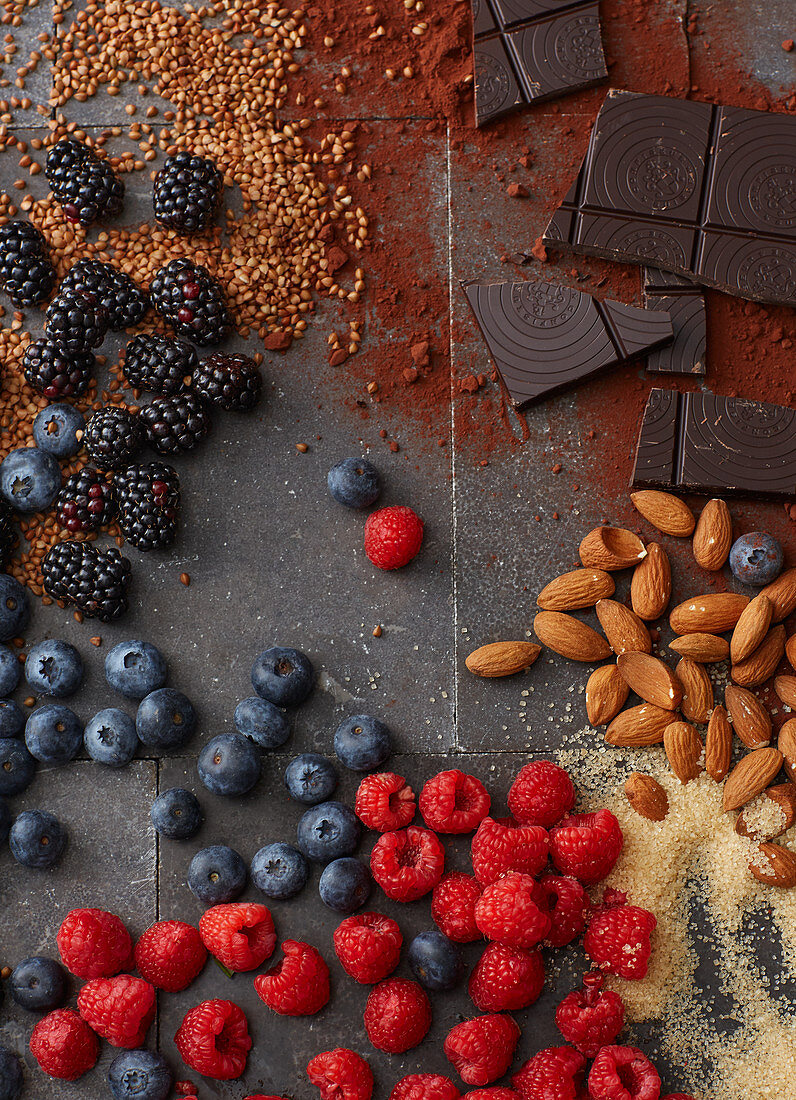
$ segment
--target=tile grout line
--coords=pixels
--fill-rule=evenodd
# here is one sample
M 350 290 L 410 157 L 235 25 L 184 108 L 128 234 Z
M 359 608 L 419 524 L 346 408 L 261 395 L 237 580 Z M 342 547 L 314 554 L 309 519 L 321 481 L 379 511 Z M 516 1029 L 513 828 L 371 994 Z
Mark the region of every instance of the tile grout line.
M 451 496 L 452 544 L 451 553 L 453 610 L 453 750 L 457 753 L 460 749 L 458 731 L 459 697 L 459 677 L 458 654 L 459 630 L 458 621 L 457 540 L 457 499 L 455 429 L 453 360 L 453 247 L 452 184 L 451 163 L 450 122 L 446 120 L 446 191 L 448 238 L 447 244 L 448 260 L 449 326 L 449 362 L 450 384 Z

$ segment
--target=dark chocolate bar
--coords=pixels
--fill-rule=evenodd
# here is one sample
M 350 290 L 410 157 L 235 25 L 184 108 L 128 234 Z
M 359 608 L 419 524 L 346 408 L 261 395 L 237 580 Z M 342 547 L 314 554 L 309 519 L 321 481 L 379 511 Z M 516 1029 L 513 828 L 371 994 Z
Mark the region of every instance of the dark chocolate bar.
M 619 261 L 653 265 L 743 298 L 778 304 L 796 305 L 796 116 L 749 110 L 612 90 L 600 110 L 579 175 L 546 229 L 543 239 L 547 244 Z
M 654 373 L 681 373 L 701 375 L 705 373 L 706 321 L 703 295 L 698 287 L 691 281 L 658 269 L 644 268 L 644 304 L 647 309 L 667 309 L 672 320 L 674 335 L 672 343 L 647 357 L 647 370 Z
M 464 289 L 497 367 L 516 406 L 521 408 L 574 382 L 648 352 L 672 340 L 673 331 L 668 312 L 661 310 L 647 310 L 613 301 L 600 301 L 583 292 L 564 286 L 539 282 L 464 284 Z
M 603 52 L 597 0 L 472 0 L 474 45 L 474 67 L 476 122 L 480 126 L 531 103 L 593 86 L 607 77 Z

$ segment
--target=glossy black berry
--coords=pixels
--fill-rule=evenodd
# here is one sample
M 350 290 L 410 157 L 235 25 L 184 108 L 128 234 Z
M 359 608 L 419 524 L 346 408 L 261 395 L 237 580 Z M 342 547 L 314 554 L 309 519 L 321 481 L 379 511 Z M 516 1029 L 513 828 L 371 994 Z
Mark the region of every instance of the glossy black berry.
M 100 159 L 90 147 L 74 139 L 64 139 L 53 146 L 48 153 L 45 165 L 45 174 L 56 199 L 62 206 L 67 219 L 87 226 L 98 219 L 117 214 L 122 208 L 124 192 L 124 183 L 115 173 L 107 160 Z
M 193 450 L 210 431 L 210 418 L 200 399 L 190 391 L 181 394 L 157 398 L 141 409 L 140 417 L 149 445 L 162 454 L 173 454 Z
M 72 291 L 90 295 L 107 310 L 108 326 L 111 330 L 119 331 L 138 324 L 144 316 L 149 305 L 147 293 L 136 285 L 130 276 L 107 263 L 91 260 L 80 260 L 70 268 L 59 287 L 59 296 L 65 291 Z
M 182 152 L 167 158 L 155 178 L 153 200 L 155 218 L 160 224 L 181 234 L 190 234 L 206 228 L 212 222 L 220 202 L 223 186 L 223 177 L 212 161 L 186 152 Z
M 21 306 L 38 305 L 48 297 L 56 282 L 56 273 L 50 261 L 47 243 L 38 229 L 30 222 L 8 222 L 0 228 L 0 283 L 15 305 Z
M 255 361 L 250 357 L 239 354 L 227 355 L 215 354 L 200 361 L 193 375 L 193 390 L 206 401 L 229 411 L 249 411 L 259 402 L 262 385 L 262 377 Z
M 88 617 L 95 617 L 104 622 L 112 621 L 122 615 L 128 608 L 128 592 L 131 576 L 131 563 L 114 547 L 99 547 L 92 543 L 68 540 L 55 543 L 42 562 L 42 573 L 45 591 L 55 599 L 73 604 Z
M 123 367 L 128 382 L 136 389 L 145 390 L 161 395 L 170 395 L 183 392 L 190 383 L 194 371 L 198 363 L 198 357 L 192 345 L 186 341 L 155 334 L 138 334 L 127 344 Z
M 114 474 L 113 483 L 119 505 L 119 522 L 124 538 L 139 550 L 144 552 L 169 546 L 176 537 L 180 503 L 180 488 L 178 476 L 174 468 L 164 463 L 152 463 L 130 466 Z
M 108 329 L 108 312 L 94 295 L 77 291 L 65 290 L 60 292 L 47 308 L 45 319 L 45 332 L 48 339 L 67 355 L 74 355 L 85 352 L 101 344 Z
M 113 488 L 101 472 L 90 467 L 85 467 L 69 477 L 59 492 L 56 502 L 57 518 L 60 525 L 71 534 L 86 534 L 98 531 L 112 522 L 117 513 L 117 505 Z
M 92 414 L 87 423 L 83 442 L 90 459 L 102 469 L 115 469 L 130 463 L 142 443 L 142 428 L 139 419 L 122 406 L 109 405 Z
M 43 338 L 30 343 L 25 350 L 22 363 L 26 380 L 36 391 L 53 400 L 64 398 L 73 399 L 82 395 L 86 390 L 94 374 L 97 360 L 92 352 L 86 351 L 70 354 L 63 351 L 50 340 Z
M 204 267 L 184 258 L 174 260 L 157 271 L 150 285 L 149 291 L 153 306 L 172 327 L 177 335 L 204 346 L 219 344 L 229 333 L 232 323 L 221 286 Z

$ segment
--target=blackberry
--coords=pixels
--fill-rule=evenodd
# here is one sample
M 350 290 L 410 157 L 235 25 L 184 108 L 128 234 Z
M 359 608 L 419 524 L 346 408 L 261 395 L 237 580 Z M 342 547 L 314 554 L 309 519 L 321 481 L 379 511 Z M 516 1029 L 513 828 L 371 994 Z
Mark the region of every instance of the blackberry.
M 142 443 L 142 430 L 138 418 L 120 406 L 108 405 L 92 414 L 87 423 L 83 442 L 90 459 L 102 469 L 113 469 L 129 464 Z
M 142 552 L 163 548 L 171 544 L 176 537 L 180 500 L 179 478 L 173 467 L 164 463 L 147 464 L 130 466 L 114 475 L 113 481 L 119 504 L 119 516 L 120 526 L 125 539 Z
M 160 395 L 168 395 L 184 391 L 198 363 L 196 352 L 192 345 L 185 341 L 159 335 L 139 334 L 127 344 L 123 369 L 128 382 L 136 389 L 147 390 Z
M 166 158 L 162 169 L 157 173 L 154 183 L 153 205 L 155 217 L 160 224 L 181 234 L 190 234 L 206 228 L 212 221 L 221 199 L 224 178 L 212 161 L 185 151 Z
M 13 550 L 17 540 L 13 520 L 14 513 L 10 506 L 4 501 L 0 501 L 0 569 L 4 568 L 10 559 Z
M 150 285 L 150 296 L 153 306 L 172 327 L 178 335 L 201 345 L 217 345 L 229 334 L 232 323 L 221 286 L 204 267 L 184 258 L 174 260 L 157 271 Z
M 59 292 L 47 308 L 45 319 L 45 332 L 48 338 L 63 351 L 71 355 L 88 350 L 101 344 L 107 331 L 109 318 L 107 310 L 94 295 L 71 290 Z
M 215 354 L 201 361 L 193 376 L 193 389 L 203 399 L 228 411 L 246 411 L 252 409 L 259 401 L 263 379 L 254 360 L 247 356 L 239 354 L 227 355 Z
M 80 260 L 70 268 L 59 287 L 59 295 L 67 290 L 90 295 L 105 308 L 108 314 L 108 327 L 116 332 L 138 324 L 144 316 L 149 304 L 147 294 L 133 282 L 130 276 L 107 263 L 91 260 Z
M 210 419 L 200 399 L 193 393 L 187 392 L 182 394 L 157 398 L 141 409 L 140 416 L 149 444 L 161 454 L 173 454 L 192 450 L 209 433 Z
M 71 534 L 86 534 L 97 531 L 111 523 L 117 513 L 117 504 L 113 488 L 102 473 L 90 467 L 85 467 L 69 477 L 59 492 L 56 502 L 57 518 L 60 525 Z
M 94 374 L 96 363 L 95 355 L 88 350 L 72 355 L 66 353 L 48 339 L 42 338 L 29 344 L 24 353 L 22 362 L 26 380 L 38 392 L 51 399 L 74 398 L 81 396 L 86 390 Z
M 72 603 L 87 616 L 96 618 L 103 622 L 110 622 L 123 614 L 129 605 L 127 596 L 131 577 L 131 562 L 114 547 L 98 547 L 93 543 L 68 540 L 55 543 L 42 562 L 42 573 L 45 591 L 54 599 Z
M 0 284 L 16 306 L 38 305 L 48 297 L 56 281 L 56 273 L 50 261 L 47 243 L 38 229 L 31 222 L 9 222 L 0 227 Z
M 100 159 L 91 148 L 73 139 L 65 139 L 55 144 L 48 152 L 45 165 L 45 173 L 55 198 L 62 206 L 68 220 L 88 226 L 101 217 L 115 214 L 121 211 L 124 193 L 124 183 L 115 173 L 108 161 Z

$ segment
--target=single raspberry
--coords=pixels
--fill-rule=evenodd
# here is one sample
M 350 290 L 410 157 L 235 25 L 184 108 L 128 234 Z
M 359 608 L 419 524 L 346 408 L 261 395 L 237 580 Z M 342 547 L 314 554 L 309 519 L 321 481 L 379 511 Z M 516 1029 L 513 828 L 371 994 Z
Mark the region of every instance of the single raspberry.
M 527 1007 L 536 1001 L 544 988 L 545 974 L 541 953 L 490 942 L 485 949 L 469 980 L 468 991 L 476 1007 L 483 1012 L 515 1011 Z
M 433 832 L 417 826 L 409 826 L 408 828 L 383 834 L 376 843 L 370 857 L 371 871 L 375 880 L 389 898 L 402 902 L 414 901 L 431 891 L 442 876 L 445 855 L 443 846 Z
M 546 760 L 537 760 L 523 766 L 508 791 L 508 806 L 515 818 L 523 824 L 538 825 L 548 829 L 562 820 L 572 809 L 575 803 L 576 791 L 569 775 L 561 766 Z
M 186 1065 L 200 1074 L 218 1080 L 227 1080 L 240 1077 L 246 1067 L 248 1052 L 252 1045 L 245 1014 L 235 1003 L 225 1000 L 214 999 L 202 1002 L 186 1014 L 174 1040 L 179 1053 Z
M 99 1046 L 98 1038 L 85 1021 L 73 1009 L 57 1009 L 44 1016 L 34 1027 L 29 1043 L 30 1050 L 42 1071 L 52 1077 L 69 1081 L 76 1080 L 94 1066 L 98 1058 Z
M 79 1013 L 94 1031 L 114 1046 L 129 1049 L 137 1048 L 143 1044 L 147 1031 L 154 1018 L 156 1007 L 156 991 L 150 983 L 138 977 L 123 974 L 108 978 L 93 979 L 85 984 L 78 995 L 77 1002 Z
M 491 1014 L 473 1018 L 456 1025 L 449 1033 L 444 1042 L 444 1053 L 466 1084 L 482 1088 L 505 1074 L 511 1063 L 521 1030 L 511 1017 L 499 1014 Z
M 307 1064 L 307 1074 L 311 1083 L 319 1087 L 321 1100 L 370 1100 L 373 1090 L 373 1077 L 369 1065 L 360 1055 L 346 1048 L 337 1048 L 317 1055 Z
M 473 868 L 477 879 L 483 887 L 494 882 L 508 871 L 516 871 L 535 876 L 546 866 L 549 850 L 549 838 L 545 829 L 532 825 L 521 825 L 512 818 L 494 819 L 486 816 L 473 837 L 471 849 Z
M 419 798 L 420 811 L 428 827 L 437 832 L 459 834 L 473 831 L 489 812 L 491 801 L 489 794 L 480 779 L 456 769 L 441 772 L 427 781 L 424 785 Z
M 170 992 L 178 992 L 188 987 L 203 969 L 207 958 L 207 952 L 196 927 L 180 921 L 173 920 L 157 922 L 142 934 L 135 947 L 135 965 L 141 976 L 157 988 Z
M 68 913 L 57 934 L 57 943 L 62 962 L 77 977 L 87 979 L 113 976 L 132 964 L 133 946 L 130 935 L 120 918 L 112 913 L 99 909 L 76 909 Z
M 328 1002 L 330 994 L 329 971 L 327 965 L 315 947 L 303 942 L 287 940 L 281 945 L 285 957 L 279 963 L 254 979 L 255 990 L 266 1005 L 281 1015 L 300 1016 L 315 1014 Z
M 464 1094 L 461 1100 L 520 1100 L 519 1094 L 514 1090 L 506 1087 L 496 1086 L 492 1086 L 483 1089 L 471 1090 Z
M 586 1060 L 579 1052 L 570 1047 L 562 1046 L 543 1049 L 526 1062 L 512 1078 L 512 1084 L 523 1100 L 585 1100 L 585 1094 L 582 1090 Z
M 391 978 L 380 983 L 369 993 L 364 1014 L 364 1024 L 367 1035 L 374 1047 L 392 1054 L 401 1053 L 418 1045 L 423 1039 L 430 1028 L 432 1016 L 429 998 L 421 986 L 416 982 L 401 978 Z
M 551 928 L 551 919 L 540 906 L 544 896 L 538 884 L 530 875 L 510 872 L 496 882 L 486 887 L 475 908 L 476 923 L 481 933 L 489 939 L 511 947 L 531 948 L 545 938 Z
M 199 931 L 204 947 L 225 966 L 236 973 L 257 969 L 273 952 L 276 945 L 276 935 L 270 911 L 264 905 L 252 903 L 230 903 L 213 906 L 203 914 L 199 923 Z
M 606 808 L 596 812 L 570 816 L 550 832 L 550 845 L 552 858 L 555 865 L 563 874 L 571 875 L 588 885 L 599 882 L 609 874 L 620 854 L 623 844 L 623 835 L 616 817 Z
M 386 978 L 398 964 L 403 938 L 397 923 L 390 918 L 374 912 L 366 912 L 345 918 L 334 932 L 333 941 L 336 954 L 345 971 L 360 984 L 373 984 Z
M 590 1100 L 660 1100 L 661 1079 L 654 1067 L 640 1049 L 624 1046 L 604 1046 L 596 1056 L 589 1073 L 588 1084 Z
M 545 875 L 538 881 L 544 898 L 539 902 L 541 907 L 551 918 L 551 927 L 545 939 L 546 944 L 555 947 L 563 947 L 582 934 L 586 925 L 591 906 L 591 900 L 582 885 L 575 878 L 551 875 Z
M 366 827 L 381 833 L 406 827 L 414 818 L 416 807 L 415 794 L 404 778 L 394 773 L 385 772 L 368 775 L 362 779 L 356 795 L 355 812 Z
M 482 938 L 475 921 L 475 906 L 482 892 L 480 885 L 474 877 L 466 873 L 455 871 L 445 875 L 433 890 L 431 909 L 432 918 L 440 929 L 449 939 L 459 943 L 473 942 Z
M 625 1013 L 623 1001 L 617 993 L 602 989 L 604 978 L 599 971 L 591 971 L 584 976 L 582 989 L 573 991 L 564 998 L 556 1010 L 555 1017 L 557 1025 L 564 1039 L 587 1057 L 593 1058 L 602 1046 L 613 1043 L 624 1024 Z
M 432 1073 L 420 1073 L 408 1075 L 399 1080 L 393 1088 L 387 1100 L 459 1100 L 460 1093 L 454 1083 L 446 1076 Z
M 364 540 L 365 552 L 372 563 L 382 570 L 392 570 L 405 566 L 415 557 L 421 548 L 424 527 L 423 522 L 412 509 L 406 506 L 392 506 L 377 510 L 369 515 L 365 523 Z
M 602 904 L 596 911 L 589 922 L 583 941 L 586 953 L 601 970 L 616 974 L 626 979 L 641 979 L 646 975 L 651 951 L 650 937 L 657 924 L 655 916 L 643 908 L 625 904 L 627 898 L 622 892 L 608 888 L 605 892 Z

